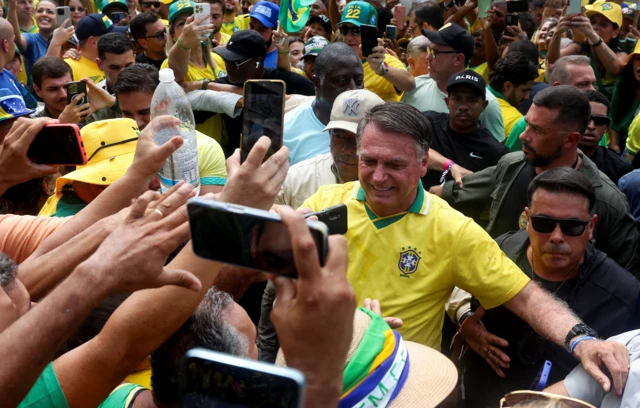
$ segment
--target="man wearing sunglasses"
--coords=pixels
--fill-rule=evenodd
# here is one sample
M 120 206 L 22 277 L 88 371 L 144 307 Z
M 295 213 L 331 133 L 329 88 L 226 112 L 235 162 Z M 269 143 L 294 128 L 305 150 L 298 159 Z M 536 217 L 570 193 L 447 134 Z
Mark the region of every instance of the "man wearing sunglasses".
M 610 118 L 608 117 L 609 111 L 609 102 L 607 98 L 598 91 L 592 90 L 584 92 L 591 105 L 591 115 L 589 125 L 579 141 L 578 146 L 586 156 L 590 158 L 603 173 L 604 173 L 617 185 L 620 178 L 633 170 L 633 165 L 620 156 L 614 151 L 606 146 L 601 146 L 600 142 L 605 134 L 609 130 Z
M 577 171 L 566 166 L 544 171 L 530 183 L 527 190 L 526 229 L 505 234 L 497 239 L 501 249 L 527 276 L 568 305 L 573 312 L 602 338 L 607 338 L 638 327 L 637 299 L 640 292 L 640 282 L 590 242 L 599 217 L 595 212 L 596 193 L 589 180 Z M 467 320 L 463 327 L 464 339 L 474 352 L 468 356 L 464 381 L 467 406 L 480 407 L 494 407 L 500 397 L 513 390 L 528 389 L 545 360 L 551 361 L 552 369 L 547 384 L 562 380 L 579 362 L 562 348 L 543 339 L 526 323 L 503 306 L 485 311 L 481 310 Z
M 130 24 L 130 31 L 134 40 L 144 51 L 138 54 L 135 59 L 136 63 L 144 63 L 154 65 L 157 69 L 161 69 L 162 64 L 166 58 L 166 53 L 165 46 L 167 39 L 166 27 L 159 17 L 157 13 L 145 11 L 134 18 Z
M 140 3 L 143 12 L 151 12 L 157 15 L 159 15 L 160 8 L 162 4 L 160 1 L 156 1 L 154 0 L 152 1 L 143 1 Z

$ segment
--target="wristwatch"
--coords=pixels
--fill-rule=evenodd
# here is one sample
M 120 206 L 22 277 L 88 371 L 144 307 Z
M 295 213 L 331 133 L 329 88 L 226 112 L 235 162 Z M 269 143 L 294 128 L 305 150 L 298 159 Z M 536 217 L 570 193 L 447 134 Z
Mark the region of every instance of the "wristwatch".
M 379 75 L 383 77 L 387 74 L 389 70 L 389 66 L 386 62 L 382 62 L 381 67 L 381 71 Z
M 565 348 L 571 353 L 571 340 L 578 336 L 592 336 L 595 338 L 599 338 L 598 333 L 587 325 L 583 323 L 579 323 L 574 326 L 567 334 L 565 340 Z

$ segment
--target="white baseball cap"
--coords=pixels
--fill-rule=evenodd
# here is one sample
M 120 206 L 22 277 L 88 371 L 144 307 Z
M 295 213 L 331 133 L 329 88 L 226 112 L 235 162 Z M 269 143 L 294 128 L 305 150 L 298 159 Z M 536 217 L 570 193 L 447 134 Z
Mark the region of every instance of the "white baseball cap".
M 334 101 L 329 122 L 323 131 L 327 131 L 333 129 L 342 129 L 355 134 L 359 123 L 366 113 L 373 107 L 385 103 L 377 94 L 365 89 L 353 90 L 344 92 L 337 97 Z

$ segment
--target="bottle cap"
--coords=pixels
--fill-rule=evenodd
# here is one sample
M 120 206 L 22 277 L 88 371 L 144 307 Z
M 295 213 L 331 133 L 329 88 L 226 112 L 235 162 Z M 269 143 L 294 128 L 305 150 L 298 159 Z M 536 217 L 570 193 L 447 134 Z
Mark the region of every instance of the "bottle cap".
M 159 78 L 160 82 L 165 83 L 169 83 L 174 81 L 175 79 L 174 73 L 172 69 L 170 68 L 164 68 L 159 71 Z

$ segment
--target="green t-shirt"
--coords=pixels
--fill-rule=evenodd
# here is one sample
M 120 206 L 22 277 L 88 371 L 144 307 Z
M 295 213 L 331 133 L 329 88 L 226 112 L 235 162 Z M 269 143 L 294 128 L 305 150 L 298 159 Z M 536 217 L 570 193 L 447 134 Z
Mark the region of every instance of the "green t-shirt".
M 20 403 L 19 408 L 69 408 L 69 405 L 63 392 L 53 369 L 53 363 L 49 363 L 44 370 L 22 402 Z
M 138 394 L 147 389 L 137 384 L 122 384 L 114 390 L 99 406 L 98 408 L 128 408 Z

